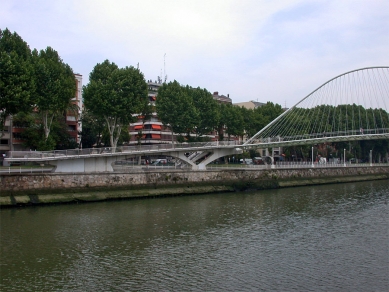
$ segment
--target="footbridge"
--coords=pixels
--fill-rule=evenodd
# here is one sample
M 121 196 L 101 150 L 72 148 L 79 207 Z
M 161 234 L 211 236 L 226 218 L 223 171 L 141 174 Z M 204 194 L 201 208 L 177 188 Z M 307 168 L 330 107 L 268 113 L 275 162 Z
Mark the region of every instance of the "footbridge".
M 317 88 L 254 135 L 243 143 L 238 143 L 234 141 L 227 141 L 196 143 L 168 144 L 133 146 L 126 146 L 114 148 L 78 149 L 47 151 L 10 151 L 4 161 L 11 162 L 31 162 L 48 163 L 56 166 L 55 172 L 91 172 L 114 171 L 112 166 L 116 161 L 136 158 L 141 156 L 164 155 L 174 157 L 177 165 L 188 165 L 194 170 L 201 170 L 206 169 L 206 165 L 221 157 L 230 155 L 239 154 L 248 149 L 260 149 L 329 143 L 364 140 L 389 139 L 389 66 L 383 66 L 362 68 L 344 73 L 329 80 Z
M 9 162 L 30 162 L 47 163 L 56 166 L 55 172 L 109 172 L 113 171 L 113 165 L 115 162 L 129 159 L 134 160 L 142 156 L 156 156 L 161 155 L 170 156 L 176 158 L 176 164 L 180 167 L 184 165 L 190 166 L 194 170 L 205 169 L 206 165 L 214 160 L 228 155 L 241 154 L 243 151 L 235 141 L 224 141 L 220 142 L 192 143 L 161 144 L 153 145 L 125 146 L 114 148 L 109 147 L 101 148 L 75 149 L 47 151 L 15 151 L 9 152 L 8 157 L 4 159 Z M 207 164 L 207 156 L 213 157 Z M 201 159 L 203 163 L 196 163 Z

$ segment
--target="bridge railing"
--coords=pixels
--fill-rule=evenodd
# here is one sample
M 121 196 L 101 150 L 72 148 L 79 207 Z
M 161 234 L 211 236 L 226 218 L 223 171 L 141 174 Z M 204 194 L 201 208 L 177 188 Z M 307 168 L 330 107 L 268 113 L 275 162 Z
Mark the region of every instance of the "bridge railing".
M 357 130 L 340 131 L 328 132 L 315 133 L 307 134 L 301 134 L 289 136 L 285 136 L 265 137 L 257 138 L 257 141 L 261 143 L 266 143 L 275 142 L 288 141 L 305 140 L 317 138 L 335 137 L 344 136 L 370 135 L 375 134 L 382 134 L 389 133 L 389 128 L 362 129 Z
M 169 144 L 139 145 L 124 146 L 116 147 L 117 148 L 109 147 L 95 148 L 75 149 L 44 151 L 11 151 L 7 152 L 6 158 L 21 159 L 26 160 L 30 159 L 34 160 L 45 159 L 55 159 L 67 157 L 76 157 L 100 155 L 106 155 L 122 153 L 150 152 L 155 151 L 179 149 L 193 149 L 205 147 L 233 146 L 242 144 L 237 141 L 214 141 L 212 142 L 179 143 Z
M 233 168 L 238 169 L 289 169 L 310 168 L 327 168 L 350 167 L 360 167 L 383 166 L 388 166 L 389 163 L 371 163 L 373 164 L 367 163 L 351 163 L 348 161 L 344 162 L 340 162 L 322 163 L 324 164 L 316 163 L 312 164 L 312 162 L 307 161 L 303 162 L 284 162 L 282 163 L 278 162 L 272 165 L 268 164 L 262 164 L 258 165 L 254 164 L 209 164 L 206 166 L 208 170 L 215 169 L 229 169 Z

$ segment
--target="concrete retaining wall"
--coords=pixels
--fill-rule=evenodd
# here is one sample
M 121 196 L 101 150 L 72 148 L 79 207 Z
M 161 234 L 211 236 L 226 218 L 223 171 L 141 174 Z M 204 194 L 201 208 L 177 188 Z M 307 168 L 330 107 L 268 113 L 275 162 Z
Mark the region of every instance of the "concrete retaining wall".
M 53 173 L 43 174 L 5 174 L 0 176 L 0 206 L 26 204 L 83 201 L 91 201 L 120 198 L 166 195 L 173 195 L 189 193 L 200 193 L 227 191 L 284 187 L 303 185 L 344 182 L 379 179 L 389 179 L 389 165 L 376 167 L 353 167 L 294 169 L 272 169 L 260 170 L 256 169 L 234 170 L 178 171 L 147 171 L 132 173 L 99 173 L 57 174 Z

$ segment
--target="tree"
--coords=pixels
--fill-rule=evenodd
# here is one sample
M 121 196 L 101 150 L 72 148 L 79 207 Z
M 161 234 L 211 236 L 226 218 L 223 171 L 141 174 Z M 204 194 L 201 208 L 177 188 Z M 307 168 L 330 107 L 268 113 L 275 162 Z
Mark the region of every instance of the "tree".
M 265 118 L 265 122 L 266 124 L 264 126 L 272 121 L 276 118 L 281 114 L 283 113 L 283 111 L 281 105 L 272 103 L 273 102 L 267 102 L 266 104 L 258 108 L 258 110 L 260 110 L 262 114 Z
M 20 112 L 14 116 L 14 125 L 19 127 L 23 127 L 24 131 L 21 133 L 21 137 L 24 141 L 23 145 L 31 149 L 41 150 L 64 149 L 73 149 L 78 146 L 76 142 L 70 135 L 67 129 L 67 125 L 63 116 L 59 116 L 54 119 L 52 123 L 51 133 L 47 140 L 42 139 L 44 131 L 42 124 L 36 124 L 37 117 L 37 113 L 27 113 Z
M 106 127 L 104 117 L 97 117 L 92 114 L 88 109 L 84 108 L 81 116 L 82 126 L 82 131 L 80 132 L 81 140 L 81 146 L 84 148 L 92 148 L 95 144 L 98 148 L 101 144 L 101 140 L 104 128 Z
M 219 118 L 219 113 L 217 103 L 213 98 L 212 94 L 205 89 L 198 88 L 190 88 L 189 93 L 192 99 L 198 115 L 196 126 L 196 135 L 201 136 L 207 134 L 214 130 L 217 126 Z
M 242 111 L 240 107 L 234 106 L 230 104 L 227 104 L 224 108 L 224 112 L 221 113 L 224 117 L 224 124 L 226 128 L 226 132 L 228 135 L 228 141 L 230 138 L 230 136 L 242 136 L 244 133 L 244 121 Z
M 129 131 L 121 131 L 120 134 L 119 138 L 117 142 L 117 146 L 121 146 L 124 144 L 129 142 L 131 137 L 129 133 Z M 104 145 L 109 145 L 110 141 L 110 136 L 107 128 L 106 126 L 103 130 L 101 139 Z
M 189 87 L 183 88 L 176 80 L 167 84 L 163 84 L 158 90 L 158 97 L 156 103 L 156 108 L 160 119 L 165 126 L 169 126 L 172 132 L 172 140 L 173 138 L 173 133 L 184 134 L 188 134 L 194 130 L 198 119 L 198 113 L 189 94 Z
M 256 108 L 251 110 L 247 110 L 247 111 L 248 112 L 244 113 L 245 127 L 245 131 L 248 137 L 249 138 L 253 136 L 258 132 L 264 127 L 267 125 L 267 120 L 263 113 L 260 106 Z
M 5 120 L 7 116 L 16 114 L 20 112 L 27 112 L 31 110 L 33 93 L 35 89 L 34 79 L 33 77 L 34 73 L 31 61 L 31 50 L 27 44 L 16 32 L 12 33 L 7 29 L 3 30 L 0 29 L 0 127 L 1 133 L 3 132 Z
M 51 128 L 54 118 L 62 114 L 70 107 L 72 98 L 74 98 L 76 91 L 76 83 L 73 71 L 72 70 L 69 65 L 64 63 L 56 51 L 50 47 L 46 47 L 48 48 L 39 52 L 36 50 L 33 51 L 33 62 L 35 71 L 36 89 L 34 98 L 36 111 L 39 113 L 41 118 L 44 132 L 44 140 L 47 141 L 50 133 Z
M 103 117 L 106 123 L 108 129 L 111 147 L 115 148 L 119 140 L 122 128 L 135 120 L 134 115 L 140 113 L 143 109 L 147 100 L 147 84 L 142 73 L 137 69 L 133 67 L 118 68 L 116 64 L 106 60 L 102 63 L 96 65 L 90 75 L 89 84 L 83 88 L 84 104 L 93 115 Z

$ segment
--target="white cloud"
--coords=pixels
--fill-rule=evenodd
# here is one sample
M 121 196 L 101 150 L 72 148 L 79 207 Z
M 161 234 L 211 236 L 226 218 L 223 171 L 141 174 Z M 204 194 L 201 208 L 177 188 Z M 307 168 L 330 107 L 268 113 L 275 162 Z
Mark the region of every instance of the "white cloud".
M 0 16 L 0 28 L 8 27 L 17 32 L 34 48 L 42 49 L 50 45 L 59 52 L 63 59 L 84 76 L 85 83 L 94 65 L 107 59 L 123 66 L 139 64 L 147 79 L 155 79 L 164 70 L 164 56 L 166 52 L 166 72 L 171 80 L 176 79 L 181 83 L 227 94 L 236 102 L 254 99 L 277 102 L 284 105 L 286 99 L 289 107 L 321 84 L 334 76 L 356 68 L 377 65 L 388 65 L 387 50 L 389 43 L 389 2 L 385 0 L 356 1 L 352 0 L 281 0 L 277 1 L 257 0 L 178 0 L 121 0 L 35 1 L 21 0 L 17 1 L 3 0 Z

